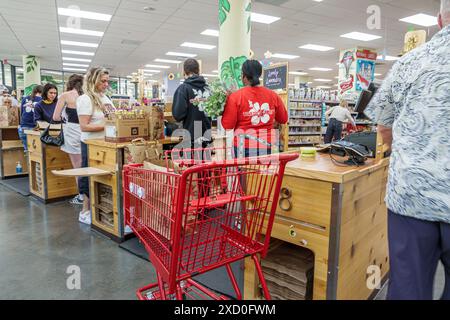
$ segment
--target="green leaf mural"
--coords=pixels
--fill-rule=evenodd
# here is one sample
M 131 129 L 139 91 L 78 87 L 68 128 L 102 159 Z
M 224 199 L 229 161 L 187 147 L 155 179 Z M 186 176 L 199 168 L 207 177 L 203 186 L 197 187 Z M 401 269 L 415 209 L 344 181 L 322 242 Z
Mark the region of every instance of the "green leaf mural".
M 249 16 L 247 20 L 247 32 L 248 34 L 251 30 L 251 14 L 252 4 L 253 3 L 249 2 L 245 10 L 247 13 L 248 11 Z
M 29 73 L 35 70 L 35 69 L 38 65 L 37 61 L 35 56 L 27 56 L 26 59 L 26 72 Z
M 224 62 L 221 67 L 221 80 L 226 84 L 228 84 L 233 81 L 237 83 L 239 87 L 240 88 L 244 87 L 244 85 L 242 81 L 241 74 L 242 66 L 247 59 L 247 57 L 245 56 L 241 56 L 239 57 L 230 57 L 230 59 L 229 60 Z
M 24 90 L 24 96 L 28 96 L 31 95 L 32 91 L 35 86 L 37 86 L 37 84 L 33 84 L 29 86 L 27 86 Z
M 219 20 L 220 26 L 226 21 L 227 17 L 227 13 L 230 13 L 231 7 L 229 0 L 219 0 Z

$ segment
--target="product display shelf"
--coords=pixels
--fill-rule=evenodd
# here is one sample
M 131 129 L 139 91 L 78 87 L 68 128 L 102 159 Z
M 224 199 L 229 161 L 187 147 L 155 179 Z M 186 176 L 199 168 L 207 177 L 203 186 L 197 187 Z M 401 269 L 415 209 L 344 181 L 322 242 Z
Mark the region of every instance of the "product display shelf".
M 18 133 L 18 126 L 11 126 L 7 127 L 0 127 L 0 178 L 2 179 L 16 177 L 26 175 L 28 172 L 28 168 L 27 161 L 25 156 L 22 142 L 19 138 Z M 21 167 L 21 171 L 17 170 Z
M 322 130 L 323 104 L 328 105 L 339 104 L 339 102 L 332 100 L 302 99 L 293 98 L 290 95 L 289 104 L 289 146 L 293 147 L 313 145 L 322 143 Z

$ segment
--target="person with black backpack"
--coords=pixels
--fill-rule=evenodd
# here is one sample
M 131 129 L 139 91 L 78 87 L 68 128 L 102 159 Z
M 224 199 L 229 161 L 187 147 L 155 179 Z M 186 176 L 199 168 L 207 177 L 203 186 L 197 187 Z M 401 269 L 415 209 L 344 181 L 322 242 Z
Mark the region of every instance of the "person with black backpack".
M 208 86 L 204 78 L 199 75 L 200 67 L 198 62 L 194 59 L 187 59 L 183 66 L 185 78 L 185 82 L 178 87 L 174 95 L 172 112 L 175 120 L 182 123 L 185 130 L 190 133 L 191 147 L 196 148 L 200 148 L 205 147 L 205 141 L 210 141 L 211 119 L 202 111 L 195 104 L 206 100 L 209 96 L 209 91 Z M 206 138 L 204 134 L 208 135 Z

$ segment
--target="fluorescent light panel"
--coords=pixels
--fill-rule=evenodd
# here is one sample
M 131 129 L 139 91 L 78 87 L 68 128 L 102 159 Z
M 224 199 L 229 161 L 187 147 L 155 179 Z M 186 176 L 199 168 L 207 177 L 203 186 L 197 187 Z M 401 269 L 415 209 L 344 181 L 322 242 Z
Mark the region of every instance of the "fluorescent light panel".
M 308 75 L 308 73 L 304 72 L 300 72 L 292 71 L 294 72 L 289 72 L 290 75 L 294 75 L 301 76 Z
M 200 34 L 204 35 L 209 36 L 219 37 L 219 30 L 209 29 L 207 29 Z
M 422 26 L 427 27 L 438 25 L 438 22 L 437 17 L 421 13 L 408 17 L 398 20 L 400 21 L 413 24 Z
M 66 67 L 68 68 L 64 67 L 63 70 L 66 71 L 77 71 L 84 72 L 88 70 L 86 69 L 76 68 Z
M 162 71 L 158 70 L 145 69 L 144 72 L 149 73 L 159 73 Z
M 84 62 L 90 62 L 93 60 L 89 59 L 76 58 L 68 57 L 63 57 L 62 60 L 65 61 L 69 61 Z
M 385 59 L 383 59 L 383 55 L 378 55 L 377 59 L 379 60 L 392 61 L 396 61 L 400 59 L 400 57 L 390 56 L 389 55 L 385 56 Z
M 160 59 L 156 59 L 153 61 L 161 63 L 166 63 L 177 64 L 182 63 L 182 61 L 176 60 Z
M 314 79 L 314 81 L 319 82 L 330 82 L 333 80 L 327 79 Z
M 352 39 L 366 42 L 376 40 L 382 38 L 381 36 L 380 36 L 369 34 L 358 32 L 352 32 L 340 36 L 340 37 Z
M 94 36 L 99 37 L 103 37 L 104 33 L 105 32 L 97 31 L 82 29 L 72 28 L 60 27 L 60 32 L 63 33 L 76 34 L 81 35 Z
M 197 56 L 197 54 L 184 53 L 176 52 L 167 52 L 166 55 L 171 56 L 184 57 L 189 58 L 193 58 Z
M 65 63 L 64 61 L 63 66 L 78 67 L 86 67 L 86 68 L 90 66 L 88 65 L 83 64 L 69 63 Z
M 180 46 L 185 47 L 201 49 L 211 50 L 217 47 L 213 45 L 202 44 L 198 43 L 185 42 Z
M 63 45 L 74 46 L 86 47 L 97 48 L 98 46 L 98 44 L 93 43 L 81 42 L 73 41 L 61 40 L 61 44 Z
M 318 71 L 325 72 L 334 70 L 330 68 L 329 68 L 313 67 L 314 68 L 310 68 L 309 70 L 314 71 Z
M 295 55 L 284 54 L 276 53 L 272 55 L 273 58 L 286 59 L 291 60 L 299 58 L 299 56 Z
M 260 14 L 256 13 L 252 13 L 251 16 L 251 21 L 253 22 L 267 24 L 271 24 L 281 19 L 281 18 L 268 15 Z
M 93 56 L 96 54 L 92 52 L 77 51 L 67 50 L 62 50 L 62 53 L 69 54 L 80 55 L 89 56 Z
M 170 66 L 161 65 L 157 65 L 149 64 L 144 67 L 150 68 L 165 69 L 170 69 Z
M 301 49 L 311 50 L 324 52 L 334 50 L 334 48 L 332 47 L 317 45 L 312 44 L 308 44 L 298 47 Z
M 58 14 L 62 16 L 65 16 L 82 18 L 94 20 L 105 21 L 110 21 L 112 16 L 107 14 L 103 14 L 95 12 L 85 11 L 73 9 L 63 8 L 58 8 Z

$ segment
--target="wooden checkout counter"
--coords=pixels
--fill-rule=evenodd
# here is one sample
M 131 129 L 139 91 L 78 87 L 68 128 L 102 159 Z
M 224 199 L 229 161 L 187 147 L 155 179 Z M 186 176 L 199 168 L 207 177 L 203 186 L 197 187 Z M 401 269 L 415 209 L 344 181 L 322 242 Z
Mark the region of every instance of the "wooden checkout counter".
M 297 160 L 288 164 L 285 174 L 280 199 L 272 232 L 272 237 L 298 246 L 302 250 L 306 249 L 312 251 L 314 255 L 313 300 L 327 300 L 368 299 L 377 293 L 366 286 L 368 275 L 367 270 L 370 265 L 377 265 L 381 271 L 381 279 L 386 280 L 389 266 L 387 236 L 387 210 L 384 200 L 388 174 L 389 159 L 381 159 L 380 152 L 378 158 L 368 160 L 364 166 L 358 167 L 340 166 L 333 163 L 328 154 L 318 154 L 315 160 Z M 261 295 L 253 262 L 248 259 L 245 263 L 245 278 L 244 299 L 259 299 Z
M 2 179 L 16 177 L 26 175 L 28 171 L 27 163 L 22 142 L 19 137 L 18 132 L 18 126 L 11 126 L 7 127 L 0 127 L 0 178 Z M 22 172 L 17 174 L 16 168 L 18 161 L 22 167 Z
M 90 176 L 90 195 L 92 219 L 91 228 L 107 236 L 117 242 L 121 242 L 125 240 L 127 235 L 125 232 L 123 208 L 122 174 L 124 163 L 124 149 L 131 143 L 117 143 L 107 142 L 102 139 L 86 141 L 88 149 L 89 168 L 84 168 L 57 173 L 60 176 L 65 176 L 69 177 L 78 176 Z M 163 145 L 176 144 L 180 142 L 180 138 L 167 138 L 157 141 Z
M 30 192 L 33 196 L 45 203 L 57 201 L 66 198 L 72 197 L 78 194 L 78 190 L 75 177 L 63 177 L 57 176 L 52 173 L 53 170 L 63 170 L 72 169 L 72 165 L 68 154 L 60 150 L 61 147 L 49 146 L 41 142 L 40 137 L 42 131 L 30 130 L 26 130 L 27 139 Z M 57 135 L 59 131 L 55 131 L 51 134 Z

